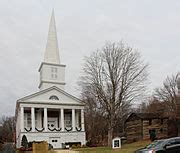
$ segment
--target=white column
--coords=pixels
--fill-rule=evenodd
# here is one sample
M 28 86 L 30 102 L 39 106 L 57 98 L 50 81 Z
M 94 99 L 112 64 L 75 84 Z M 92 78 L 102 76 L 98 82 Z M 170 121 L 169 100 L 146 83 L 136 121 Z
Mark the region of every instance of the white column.
M 20 107 L 20 128 L 21 132 L 24 132 L 24 108 L 22 107 Z
M 71 130 L 75 131 L 76 130 L 75 123 L 75 109 L 72 109 L 72 127 L 73 129 Z
M 31 107 L 31 122 L 32 132 L 35 132 L 35 111 L 34 107 Z
M 76 127 L 80 127 L 79 122 L 79 115 L 80 115 L 79 111 L 80 110 L 76 111 L 75 116 L 76 123 Z
M 85 131 L 84 120 L 84 109 L 81 109 L 81 125 L 82 131 Z
M 64 109 L 61 109 L 61 130 L 64 131 Z
M 47 108 L 44 108 L 44 130 L 46 133 L 48 129 L 47 126 Z

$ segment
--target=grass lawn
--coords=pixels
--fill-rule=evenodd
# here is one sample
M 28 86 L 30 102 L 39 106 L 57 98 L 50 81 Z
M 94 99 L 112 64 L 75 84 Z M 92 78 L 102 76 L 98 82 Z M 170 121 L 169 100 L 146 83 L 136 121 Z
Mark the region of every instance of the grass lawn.
M 116 149 L 114 150 L 110 148 L 106 147 L 101 147 L 91 148 L 87 148 L 75 149 L 81 153 L 132 153 L 136 150 L 140 148 L 142 148 L 149 144 L 151 142 L 149 141 L 140 141 L 138 142 L 137 142 L 129 144 L 123 144 L 121 149 Z

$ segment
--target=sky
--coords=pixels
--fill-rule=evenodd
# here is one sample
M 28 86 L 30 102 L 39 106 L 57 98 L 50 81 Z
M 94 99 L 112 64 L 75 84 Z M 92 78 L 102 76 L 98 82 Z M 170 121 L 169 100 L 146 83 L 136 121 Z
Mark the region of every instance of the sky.
M 59 47 L 60 53 L 61 63 L 66 65 L 66 91 L 74 95 L 78 96 L 79 92 L 77 83 L 82 73 L 82 69 L 84 61 L 84 57 L 89 55 L 104 45 L 106 41 L 117 42 L 123 40 L 130 46 L 140 52 L 144 62 L 149 64 L 148 73 L 149 71 L 149 82 L 148 87 L 152 92 L 153 89 L 162 85 L 164 79 L 169 75 L 177 73 L 180 69 L 180 0 L 169 0 L 31 0 L 27 1 L 23 0 L 0 0 L 0 70 L 1 74 L 0 77 L 1 82 L 0 89 L 0 116 L 10 116 L 15 114 L 16 100 L 38 91 L 39 77 L 38 69 L 43 59 L 47 38 L 49 23 L 53 7 L 55 10 L 55 14 Z

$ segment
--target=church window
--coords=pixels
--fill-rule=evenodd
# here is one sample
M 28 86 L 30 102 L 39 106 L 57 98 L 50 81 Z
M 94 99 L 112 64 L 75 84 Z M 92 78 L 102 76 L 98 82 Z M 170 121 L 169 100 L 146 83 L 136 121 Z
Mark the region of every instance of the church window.
M 53 95 L 48 98 L 51 100 L 59 100 L 59 98 L 55 95 Z
M 55 67 L 51 67 L 51 78 L 53 79 L 57 79 L 57 68 Z

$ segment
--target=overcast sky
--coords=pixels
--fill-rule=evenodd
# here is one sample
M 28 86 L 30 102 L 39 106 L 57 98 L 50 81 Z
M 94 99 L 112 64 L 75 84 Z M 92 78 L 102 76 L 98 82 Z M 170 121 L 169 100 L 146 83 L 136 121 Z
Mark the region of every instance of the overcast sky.
M 7 0 L 0 0 L 0 70 L 1 74 L 0 77 L 1 81 L 0 90 L 0 116 L 5 115 L 14 115 L 16 100 L 20 98 L 38 91 L 39 76 L 38 69 L 43 59 L 46 43 L 48 29 L 52 8 L 55 7 L 55 14 L 60 52 L 61 62 L 67 65 L 66 70 L 66 90 L 73 95 L 78 95 L 77 86 L 77 82 L 82 68 L 84 56 L 88 56 L 94 51 L 104 45 L 106 41 L 117 41 L 124 40 L 132 47 L 138 50 L 141 54 L 145 62 L 149 63 L 150 82 L 149 89 L 152 89 L 161 85 L 166 76 L 179 71 L 180 67 L 180 0 L 95 0 Z

